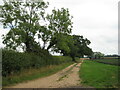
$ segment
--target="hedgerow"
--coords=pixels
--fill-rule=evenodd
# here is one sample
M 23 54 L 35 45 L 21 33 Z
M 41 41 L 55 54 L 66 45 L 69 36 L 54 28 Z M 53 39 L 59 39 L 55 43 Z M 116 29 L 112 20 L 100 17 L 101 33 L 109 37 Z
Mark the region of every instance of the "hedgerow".
M 53 56 L 48 53 L 47 51 L 43 51 L 36 54 L 34 53 L 24 53 L 7 50 L 2 50 L 2 76 L 6 77 L 6 76 L 16 73 L 20 72 L 22 70 L 32 68 L 38 68 L 49 65 L 56 65 L 64 63 L 70 62 L 73 60 L 69 57 L 57 56 Z

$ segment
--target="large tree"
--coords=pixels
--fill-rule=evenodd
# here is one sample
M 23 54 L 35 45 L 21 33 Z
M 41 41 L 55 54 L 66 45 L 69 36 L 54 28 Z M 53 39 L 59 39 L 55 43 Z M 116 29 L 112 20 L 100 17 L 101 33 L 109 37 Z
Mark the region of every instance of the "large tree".
M 53 45 L 51 49 L 53 50 L 51 51 L 55 51 L 55 52 L 63 54 L 63 56 L 70 56 L 74 62 L 75 60 L 75 59 L 77 52 L 78 48 L 79 47 L 75 46 L 75 42 L 72 35 L 65 34 L 61 33 L 59 33 L 56 38 L 53 38 L 51 42 L 53 43 Z
M 71 57 L 73 61 L 75 61 L 75 57 L 84 57 L 82 56 L 87 55 L 89 58 L 92 54 L 92 49 L 88 47 L 90 46 L 87 46 L 91 43 L 86 37 L 84 40 L 83 36 L 77 35 L 73 35 L 63 34 L 59 34 L 55 40 L 54 41 L 54 38 L 52 42 L 57 43 L 52 46 L 54 51 L 61 53 L 65 56 L 70 56 Z
M 57 43 L 61 41 L 61 39 L 65 39 L 66 38 L 61 38 L 61 35 L 66 34 L 67 34 L 67 35 L 71 33 L 72 29 L 72 20 L 71 22 L 72 16 L 70 16 L 69 11 L 70 10 L 62 8 L 57 10 L 55 9 L 52 10 L 52 14 L 47 15 L 47 17 L 46 17 L 49 23 L 48 27 L 49 31 L 50 29 L 52 33 L 51 32 L 51 37 L 50 42 L 47 48 L 47 50 L 48 50 L 54 46 L 56 43 L 57 45 L 60 44 L 62 43 Z
M 6 46 L 7 47 L 11 49 L 15 49 L 15 51 L 17 47 L 20 46 L 26 50 L 24 51 L 30 52 L 32 49 L 35 43 L 36 43 L 37 46 L 38 44 L 35 40 L 35 36 L 39 33 L 37 32 L 41 33 L 42 31 L 40 21 L 41 19 L 42 21 L 46 18 L 44 18 L 45 8 L 49 7 L 47 6 L 49 5 L 44 2 L 40 2 L 28 1 L 27 0 L 23 2 L 23 0 L 13 0 L 12 2 L 9 0 L 5 0 L 3 6 L 1 6 L 0 11 L 0 16 L 2 25 L 3 23 L 4 28 L 9 28 L 10 30 L 7 34 L 7 35 L 3 37 L 4 41 L 3 42 Z
M 70 51 L 71 51 L 69 46 L 72 45 L 73 45 L 73 40 L 71 35 L 64 34 L 60 33 L 59 35 L 58 33 L 56 40 L 54 40 L 51 42 L 57 41 L 54 43 L 57 43 L 53 45 L 52 48 L 53 51 L 63 54 L 63 56 L 69 55 Z
M 100 52 L 94 52 L 92 58 L 97 59 L 99 59 L 104 57 L 104 54 Z
M 92 49 L 88 47 L 90 46 L 87 46 L 91 43 L 90 40 L 86 39 L 88 38 L 83 38 L 83 36 L 77 35 L 73 35 L 74 40 L 75 42 L 75 46 L 79 49 L 77 51 L 77 55 L 75 56 L 82 57 L 85 55 L 90 56 L 92 55 Z

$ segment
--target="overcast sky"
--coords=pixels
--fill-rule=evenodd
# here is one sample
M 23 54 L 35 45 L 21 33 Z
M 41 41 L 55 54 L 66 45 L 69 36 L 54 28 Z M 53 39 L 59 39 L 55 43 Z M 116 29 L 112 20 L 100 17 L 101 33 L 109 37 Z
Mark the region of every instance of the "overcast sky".
M 45 1 L 49 1 L 50 4 L 47 10 L 48 14 L 54 7 L 57 8 L 63 8 L 61 7 L 68 8 L 70 12 L 70 13 L 73 17 L 72 22 L 73 20 L 73 29 L 72 34 L 81 35 L 82 35 L 86 38 L 88 38 L 91 42 L 90 46 L 93 50 L 94 52 L 99 51 L 105 54 L 118 54 L 118 1 L 120 0 L 43 0 Z M 3 30 L 1 24 L 0 27 L 0 35 L 1 35 L 8 32 L 8 30 Z M 0 46 L 3 47 L 2 40 L 0 36 Z

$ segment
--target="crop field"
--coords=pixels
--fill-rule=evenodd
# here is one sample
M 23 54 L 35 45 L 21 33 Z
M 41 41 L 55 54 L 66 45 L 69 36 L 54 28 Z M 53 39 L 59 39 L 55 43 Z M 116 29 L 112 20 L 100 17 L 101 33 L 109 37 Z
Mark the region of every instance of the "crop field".
M 106 64 L 95 62 L 96 61 L 85 60 L 83 63 L 79 72 L 80 77 L 82 80 L 81 84 L 82 83 L 84 85 L 93 87 L 98 88 L 117 88 L 119 86 L 118 83 L 118 68 L 120 68 L 120 66 L 118 66 Z
M 114 65 L 119 65 L 120 67 L 120 59 L 95 59 L 93 60 L 101 63 L 102 63 Z

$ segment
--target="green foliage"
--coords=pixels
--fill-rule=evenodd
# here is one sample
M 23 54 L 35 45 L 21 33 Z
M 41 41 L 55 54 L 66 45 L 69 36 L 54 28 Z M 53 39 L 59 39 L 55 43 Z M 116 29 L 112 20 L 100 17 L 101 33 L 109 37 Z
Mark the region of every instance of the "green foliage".
M 68 56 L 53 56 L 55 64 L 65 63 L 70 62 L 72 62 L 72 58 L 71 58 Z
M 71 50 L 70 49 L 69 45 L 74 43 L 73 42 L 73 41 L 71 36 L 66 34 L 61 34 L 63 33 L 59 34 L 55 37 L 55 40 L 53 38 L 54 41 L 52 42 L 55 42 L 56 39 L 56 43 L 52 48 L 53 51 L 61 53 L 64 55 L 67 54 L 69 54 Z
M 67 67 L 73 63 L 74 62 L 67 62 L 69 63 L 64 63 L 57 65 L 49 65 L 41 68 L 35 69 L 31 68 L 33 69 L 26 69 L 22 71 L 20 72 L 22 73 L 12 75 L 5 77 L 4 76 L 2 82 L 3 80 L 2 85 L 2 86 L 6 86 L 11 85 L 18 83 L 21 83 L 29 80 L 33 80 L 39 78 L 40 78 L 51 75 Z
M 10 29 L 10 30 L 7 34 L 3 39 L 4 39 L 3 43 L 7 45 L 5 46 L 9 49 L 17 50 L 15 49 L 19 46 L 21 46 L 25 52 L 35 52 L 37 53 L 41 51 L 41 47 L 39 42 L 35 41 L 35 36 L 36 36 L 43 41 L 43 45 L 42 49 L 44 50 L 47 49 L 47 52 L 51 47 L 51 50 L 56 52 L 61 53 L 64 55 L 71 56 L 74 60 L 75 56 L 82 57 L 84 56 L 82 55 L 86 55 L 90 56 L 92 52 L 92 50 L 86 45 L 89 45 L 91 42 L 87 39 L 85 38 L 84 40 L 83 36 L 75 35 L 69 35 L 71 34 L 73 25 L 72 27 L 73 22 L 71 21 L 72 17 L 71 15 L 70 17 L 69 10 L 67 9 L 62 8 L 60 9 L 54 9 L 52 10 L 52 14 L 47 14 L 46 18 L 45 15 L 45 8 L 49 7 L 47 6 L 49 5 L 44 2 L 33 2 L 25 1 L 27 2 L 17 1 L 12 2 L 8 1 L 4 1 L 4 5 L 2 6 L 1 7 L 1 12 L 0 17 L 2 18 L 1 21 L 3 25 L 5 28 L 9 27 Z M 40 24 L 40 20 L 46 23 L 45 21 L 49 22 L 46 25 L 42 26 Z M 46 44 L 48 44 L 48 47 L 46 47 Z
M 47 48 L 48 51 L 51 47 L 52 49 L 55 44 L 56 46 L 63 49 L 64 48 L 65 50 L 65 46 L 67 49 L 65 41 L 67 40 L 63 40 L 67 38 L 66 37 L 65 35 L 69 35 L 71 33 L 72 29 L 72 20 L 71 22 L 72 17 L 70 16 L 69 11 L 70 10 L 62 8 L 57 10 L 55 9 L 52 10 L 52 14 L 50 16 L 48 13 L 47 17 L 46 17 L 49 22 L 48 29 L 51 30 L 52 34 L 51 32 L 51 37 L 49 45 Z M 56 48 L 55 46 L 54 48 Z M 62 43 L 59 43 L 60 42 Z
M 73 60 L 74 61 L 75 61 L 75 57 L 84 57 L 82 56 L 87 55 L 89 58 L 91 56 L 93 52 L 92 53 L 92 49 L 87 46 L 91 43 L 88 39 L 85 38 L 84 40 L 83 36 L 75 35 L 71 35 L 59 33 L 60 34 L 56 34 L 58 35 L 51 40 L 51 45 L 53 45 L 52 48 L 53 51 L 61 53 L 65 56 L 71 56 Z
M 35 52 L 35 47 L 40 47 L 39 43 L 36 41 L 35 40 L 35 36 L 36 36 L 43 41 L 43 45 L 42 49 L 46 49 L 46 44 L 49 43 L 47 50 L 54 47 L 54 49 L 60 49 L 62 50 L 64 49 L 67 53 L 70 52 L 69 48 L 67 44 L 69 44 L 65 42 L 69 40 L 63 40 L 67 37 L 66 36 L 60 34 L 65 34 L 67 35 L 71 33 L 72 31 L 72 24 L 73 24 L 71 20 L 72 18 L 69 13 L 69 10 L 67 9 L 62 8 L 57 10 L 55 9 L 52 10 L 52 14 L 47 14 L 46 18 L 45 15 L 45 8 L 49 7 L 48 6 L 48 3 L 43 2 L 25 1 L 27 2 L 20 1 L 16 1 L 12 2 L 8 1 L 4 1 L 4 5 L 0 7 L 1 12 L 0 17 L 2 18 L 1 21 L 4 27 L 5 28 L 9 27 L 10 29 L 6 36 L 3 37 L 4 41 L 3 42 L 9 50 L 10 49 L 17 50 L 15 49 L 19 46 L 22 47 L 24 51 L 30 52 L 34 50 Z M 47 24 L 43 26 L 41 26 L 40 21 L 44 22 Z M 48 22 L 50 23 L 46 23 L 46 21 Z M 63 37 L 63 38 L 60 37 L 64 36 Z M 56 50 L 58 51 L 60 50 Z M 60 42 L 62 43 L 59 43 Z M 55 45 L 57 46 L 54 46 Z
M 16 50 L 17 47 L 20 46 L 26 50 L 24 51 L 30 51 L 31 47 L 34 44 L 32 43 L 37 41 L 35 41 L 35 37 L 38 33 L 37 34 L 38 30 L 41 34 L 42 31 L 41 30 L 40 20 L 44 21 L 44 18 L 45 8 L 47 8 L 47 4 L 45 2 L 41 2 L 27 1 L 25 2 L 17 0 L 18 1 L 14 0 L 13 2 L 6 0 L 4 1 L 4 6 L 1 6 L 0 11 L 1 11 L 0 15 L 1 19 L 1 23 L 3 24 L 4 28 L 8 28 L 9 26 L 10 30 L 7 34 L 7 35 L 3 37 L 4 41 L 3 42 L 6 46 L 7 47 L 10 49 L 12 49 Z
M 120 67 L 117 66 L 104 64 L 93 61 L 85 60 L 82 65 L 80 69 L 80 77 L 82 80 L 82 84 L 85 85 L 91 86 L 97 88 L 117 88 L 119 87 L 118 82 L 118 74 L 119 76 L 118 72 L 118 68 Z
M 13 51 L 11 51 L 3 50 L 2 53 L 2 69 L 3 67 L 2 71 L 2 75 L 5 76 L 7 76 L 15 73 L 19 73 L 21 71 L 25 69 L 34 68 L 38 68 L 48 65 L 57 65 L 63 63 L 71 62 L 71 58 L 67 57 L 52 57 L 47 51 L 41 50 L 42 51 L 36 54 L 34 53 L 21 53 Z
M 104 57 L 104 54 L 100 52 L 94 52 L 92 56 L 92 58 L 99 59 Z
M 69 52 L 66 52 L 66 50 L 62 50 L 64 51 L 63 55 L 68 55 L 72 57 L 73 61 L 75 61 L 75 57 L 83 57 L 84 55 L 91 56 L 92 54 L 92 49 L 87 46 L 91 43 L 86 37 L 84 40 L 83 36 L 75 35 L 68 35 L 67 38 L 68 38 L 66 42 L 69 49 Z
M 50 28 L 53 32 L 53 34 L 56 33 L 63 33 L 70 34 L 72 29 L 72 20 L 71 22 L 72 17 L 70 16 L 69 11 L 70 10 L 62 8 L 57 10 L 55 9 L 52 10 L 52 14 L 51 15 L 47 15 L 47 17 L 46 17 L 50 24 L 49 25 L 49 30 Z
M 40 39 L 41 38 L 43 42 L 43 46 L 42 49 L 46 49 L 46 45 L 50 40 L 50 39 L 52 36 L 52 31 L 51 30 L 46 27 L 48 26 L 41 26 L 41 30 L 38 35 L 38 39 Z
M 79 57 L 83 57 L 84 55 L 91 56 L 92 54 L 92 49 L 87 46 L 91 43 L 86 37 L 84 40 L 83 36 L 78 35 L 73 35 L 74 43 L 74 44 L 78 49 L 76 51 L 77 54 L 75 55 Z

